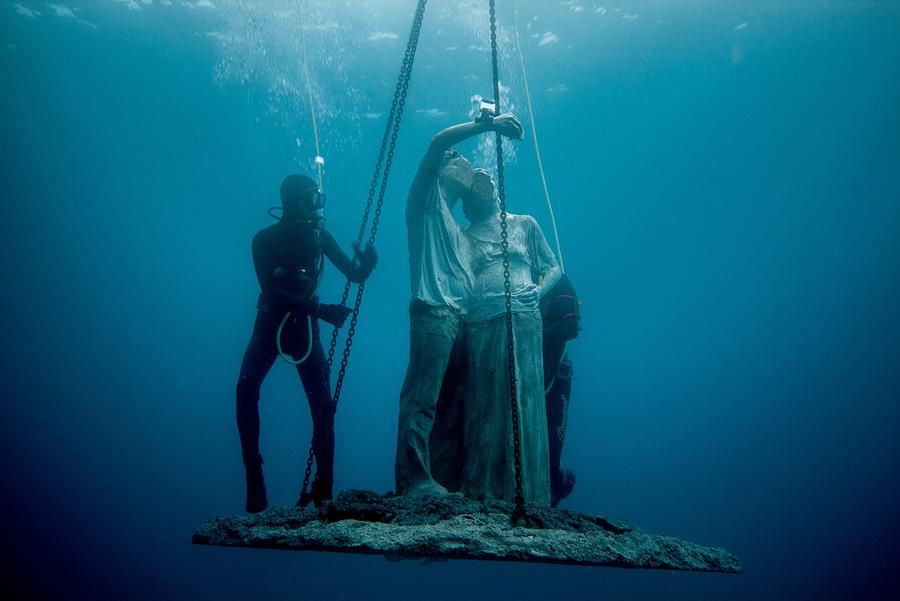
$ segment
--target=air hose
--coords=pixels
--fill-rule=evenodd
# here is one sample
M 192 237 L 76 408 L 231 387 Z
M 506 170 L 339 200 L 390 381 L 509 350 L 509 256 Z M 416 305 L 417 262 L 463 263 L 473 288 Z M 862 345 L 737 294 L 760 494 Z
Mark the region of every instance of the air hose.
M 276 338 L 277 349 L 280 357 L 287 363 L 293 365 L 299 365 L 306 361 L 311 353 L 313 346 L 312 333 L 312 317 L 307 315 L 307 322 L 308 330 L 307 334 L 308 343 L 308 347 L 304 355 L 299 359 L 295 359 L 283 350 L 281 340 L 283 328 L 293 313 L 289 312 L 285 315 L 278 328 Z

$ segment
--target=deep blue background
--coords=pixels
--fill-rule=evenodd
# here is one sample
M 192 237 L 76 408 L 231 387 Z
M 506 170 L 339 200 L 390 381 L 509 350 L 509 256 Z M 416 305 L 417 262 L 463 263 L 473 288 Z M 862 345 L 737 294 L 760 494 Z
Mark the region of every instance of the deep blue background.
M 106 598 L 545 598 L 885 599 L 899 592 L 900 483 L 900 8 L 893 2 L 644 3 L 599 15 L 593 2 L 522 3 L 523 43 L 567 267 L 584 301 L 584 334 L 570 347 L 577 375 L 564 461 L 578 473 L 578 487 L 565 506 L 631 521 L 646 529 L 728 548 L 743 560 L 746 575 L 728 576 L 461 562 L 426 565 L 367 557 L 191 547 L 190 535 L 199 521 L 243 508 L 243 481 L 233 410 L 233 385 L 252 322 L 257 287 L 248 249 L 284 174 L 308 167 L 312 150 L 304 97 L 280 93 L 272 73 L 296 71 L 296 22 L 280 17 L 289 47 L 265 37 L 269 52 L 245 80 L 221 69 L 253 54 L 208 31 L 253 39 L 252 12 L 218 0 L 213 8 L 154 4 L 139 11 L 115 2 L 73 4 L 75 19 L 42 2 L 20 3 L 42 14 L 29 18 L 12 3 L 0 5 L 0 113 L 2 117 L 2 426 L 5 587 L 23 587 L 33 597 Z M 428 13 L 378 244 L 382 261 L 371 283 L 337 422 L 337 487 L 391 489 L 397 397 L 406 362 L 408 277 L 402 210 L 406 188 L 429 136 L 465 115 L 471 93 L 490 95 L 487 53 L 478 50 L 481 18 L 471 5 L 433 2 Z M 329 227 L 344 244 L 355 234 L 384 119 L 364 115 L 386 110 L 413 2 L 334 4 L 340 28 L 309 31 L 328 168 Z M 271 501 L 293 503 L 310 434 L 308 413 L 293 370 L 278 364 L 263 387 L 263 443 Z M 529 140 L 507 171 L 511 210 L 535 215 L 550 230 Z M 525 118 L 519 75 L 512 73 L 512 100 Z M 341 282 L 330 272 L 322 296 L 336 296 Z M 530 34 L 549 31 L 560 39 L 543 45 Z M 367 41 L 377 31 L 398 33 L 398 40 Z M 501 23 L 510 25 L 510 4 L 500 1 Z M 261 3 L 260 13 L 293 8 Z M 503 69 L 515 67 L 507 42 Z

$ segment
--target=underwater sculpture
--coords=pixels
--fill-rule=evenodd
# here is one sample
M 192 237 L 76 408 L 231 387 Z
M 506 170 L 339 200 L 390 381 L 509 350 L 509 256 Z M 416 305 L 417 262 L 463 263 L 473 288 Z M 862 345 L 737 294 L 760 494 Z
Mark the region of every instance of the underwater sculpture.
M 443 129 L 431 140 L 410 189 L 406 209 L 413 300 L 410 306 L 411 342 L 409 365 L 401 393 L 395 470 L 397 493 L 443 495 L 457 490 L 474 499 L 514 499 L 516 492 L 513 435 L 511 428 L 505 311 L 504 268 L 510 273 L 518 409 L 521 420 L 520 478 L 525 501 L 550 504 L 549 454 L 542 364 L 540 300 L 561 277 L 557 262 L 534 218 L 509 214 L 506 240 L 509 262 L 504 265 L 495 183 L 487 171 L 473 168 L 452 146 L 476 135 L 493 131 L 512 139 L 523 138 L 522 126 L 513 114 L 482 118 Z M 463 344 L 465 374 L 451 374 L 451 388 L 463 385 L 464 409 L 450 408 L 457 427 L 442 427 L 438 455 L 432 460 L 429 448 L 438 400 L 453 350 Z M 462 231 L 450 210 L 459 198 L 470 224 Z M 433 461 L 440 473 L 459 474 L 452 481 L 436 482 L 430 470 Z M 457 393 L 441 404 L 460 401 Z M 458 449 L 456 454 L 445 453 L 445 448 Z
M 465 207 L 474 202 L 473 184 L 475 173 L 468 160 L 450 147 L 483 132 L 499 132 L 506 137 L 521 138 L 522 127 L 513 115 L 501 115 L 491 121 L 462 123 L 445 129 L 433 137 L 421 161 L 409 192 L 406 210 L 412 296 L 410 307 L 410 349 L 409 364 L 401 392 L 395 470 L 397 494 L 447 494 L 447 488 L 435 481 L 431 473 L 430 439 L 439 395 L 451 354 L 463 341 L 464 320 L 474 294 L 474 283 L 469 236 L 464 234 L 451 212 L 452 206 L 462 197 L 466 214 L 471 210 Z M 447 458 L 443 461 L 457 461 L 461 458 Z
M 448 494 L 429 476 L 416 492 L 437 493 L 388 495 L 352 490 L 342 491 L 334 501 L 315 506 L 276 507 L 255 515 L 215 518 L 202 524 L 192 537 L 194 544 L 384 554 L 388 559 L 405 558 L 445 559 L 452 558 L 542 562 L 657 569 L 743 572 L 738 560 L 723 549 L 704 547 L 672 538 L 653 535 L 594 516 L 546 507 L 547 499 L 530 493 L 538 503 L 525 503 L 521 454 L 535 451 L 521 448 L 518 433 L 523 426 L 517 398 L 516 374 L 520 369 L 515 344 L 508 344 L 507 351 L 515 482 L 514 501 L 498 500 L 472 486 L 467 489 L 485 500 L 469 499 L 460 494 Z M 373 243 L 426 1 L 419 1 L 368 199 L 358 242 L 362 239 L 382 164 L 382 156 L 386 156 L 382 183 L 369 240 Z M 510 254 L 506 243 L 508 232 L 535 240 L 536 231 L 506 212 L 503 175 L 502 131 L 498 131 L 499 106 L 493 106 L 498 172 L 498 196 L 507 340 L 514 341 L 515 321 L 512 310 Z M 548 259 L 538 273 L 521 279 L 530 295 L 541 296 L 533 288 L 547 282 L 547 289 L 552 286 L 554 263 Z M 364 287 L 360 283 L 335 392 L 334 405 L 338 399 Z M 446 366 L 459 375 L 457 332 L 444 336 L 451 341 Z M 495 98 L 500 98 L 497 70 L 496 36 L 491 36 Z M 523 427 L 540 429 L 546 441 L 548 423 L 531 420 Z M 487 248 L 497 243 L 490 229 L 479 242 Z M 413 419 L 433 420 L 434 404 Z M 537 256 L 514 248 L 512 260 Z M 457 228 L 446 228 L 437 235 L 451 232 L 455 243 L 461 242 Z M 491 128 L 478 122 L 464 125 L 471 131 Z M 438 394 L 445 398 L 459 398 L 438 385 Z M 531 352 L 527 359 L 540 366 L 541 354 Z M 494 0 L 490 0 L 491 30 L 495 30 Z M 414 450 L 417 454 L 427 448 L 421 435 Z M 510 116 L 508 121 L 521 137 L 521 126 Z M 430 453 L 416 457 L 428 469 Z M 509 470 L 508 458 L 491 464 Z M 534 456 L 546 461 L 546 445 Z M 409 494 L 409 478 L 397 489 Z M 386 155 L 385 150 L 391 127 L 395 131 Z M 429 324 L 444 327 L 446 323 L 434 318 Z M 328 366 L 335 346 L 336 333 L 332 338 Z M 349 280 L 341 304 L 348 298 Z M 540 347 L 540 329 L 534 343 Z M 473 189 L 474 170 L 468 188 Z M 486 260 L 481 267 L 497 262 Z M 533 371 L 543 379 L 540 368 Z M 447 460 L 446 465 L 462 465 Z M 307 464 L 307 476 L 313 452 Z
M 465 230 L 474 282 L 466 319 L 466 389 L 463 412 L 463 461 L 461 489 L 467 496 L 478 499 L 516 499 L 517 479 L 525 501 L 545 505 L 551 504 L 547 421 L 544 394 L 540 300 L 554 287 L 560 276 L 559 266 L 538 224 L 531 216 L 506 214 L 506 232 L 501 232 L 495 182 L 485 170 L 475 170 L 471 192 L 464 197 L 464 211 L 471 223 Z M 510 412 L 512 401 L 517 404 L 519 432 L 515 432 Z M 514 385 L 509 382 L 510 356 L 515 363 Z M 516 435 L 521 439 L 517 449 L 513 441 Z M 508 339 L 508 318 L 511 322 L 511 335 Z

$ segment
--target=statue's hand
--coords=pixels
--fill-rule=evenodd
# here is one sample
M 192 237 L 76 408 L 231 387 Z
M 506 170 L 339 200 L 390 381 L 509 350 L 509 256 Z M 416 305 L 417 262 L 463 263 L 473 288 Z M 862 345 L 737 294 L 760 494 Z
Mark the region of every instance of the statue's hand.
M 538 305 L 540 301 L 539 287 L 534 285 L 530 287 L 515 293 L 514 296 L 518 302 L 524 305 Z
M 511 113 L 506 113 L 493 118 L 492 124 L 494 129 L 502 135 L 510 138 L 519 140 L 524 139 L 524 130 L 520 122 L 516 116 Z

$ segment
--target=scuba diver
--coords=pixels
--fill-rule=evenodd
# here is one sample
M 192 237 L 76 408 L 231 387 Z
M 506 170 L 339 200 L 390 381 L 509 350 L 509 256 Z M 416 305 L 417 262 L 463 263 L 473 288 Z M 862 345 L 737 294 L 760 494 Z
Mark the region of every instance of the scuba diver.
M 560 501 L 570 495 L 575 485 L 575 472 L 561 466 L 561 456 L 566 432 L 569 402 L 572 383 L 572 364 L 566 353 L 567 343 L 578 336 L 581 330 L 580 304 L 571 281 L 564 273 L 553 288 L 542 298 L 541 309 L 543 324 L 543 356 L 546 410 L 549 439 L 550 461 L 551 507 L 556 507 Z
M 246 512 L 255 513 L 265 510 L 268 504 L 259 449 L 260 420 L 258 407 L 261 384 L 279 355 L 295 365 L 309 403 L 313 425 L 313 446 L 317 468 L 309 499 L 318 505 L 332 498 L 334 442 L 333 419 L 334 407 L 323 348 L 319 336 L 319 319 L 339 329 L 352 310 L 340 304 L 320 304 L 316 289 L 327 257 L 350 281 L 365 282 L 377 264 L 377 255 L 373 247 L 367 246 L 364 251 L 354 244 L 358 262 L 351 261 L 325 227 L 321 212 L 325 204 L 325 197 L 313 179 L 301 174 L 291 174 L 284 179 L 280 188 L 282 214 L 278 222 L 258 232 L 252 240 L 252 256 L 261 291 L 258 299 L 256 320 L 242 363 L 236 389 L 236 414 L 247 484 Z

